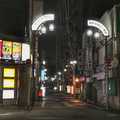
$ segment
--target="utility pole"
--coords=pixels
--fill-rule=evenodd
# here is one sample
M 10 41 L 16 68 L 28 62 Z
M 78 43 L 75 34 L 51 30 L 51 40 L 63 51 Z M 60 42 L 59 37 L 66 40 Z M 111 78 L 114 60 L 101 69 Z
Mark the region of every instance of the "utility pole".
M 107 55 L 107 37 L 105 37 L 105 74 L 106 86 L 106 109 L 108 109 L 108 71 L 106 63 Z

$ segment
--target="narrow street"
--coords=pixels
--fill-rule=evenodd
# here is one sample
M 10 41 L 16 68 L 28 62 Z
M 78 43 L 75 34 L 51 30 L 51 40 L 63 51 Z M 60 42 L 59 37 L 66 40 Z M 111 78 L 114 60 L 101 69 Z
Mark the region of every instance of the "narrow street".
M 119 112 L 114 111 L 110 110 L 106 110 L 99 107 L 96 107 L 88 104 L 79 100 L 80 99 L 75 99 L 72 97 L 68 96 L 63 93 L 47 93 L 45 98 L 41 101 L 36 102 L 33 108 L 29 108 L 28 110 L 22 111 L 16 111 L 11 113 L 1 114 L 0 115 L 0 120 L 58 120 L 56 119 L 60 120 L 64 119 L 65 120 L 119 120 L 120 116 Z

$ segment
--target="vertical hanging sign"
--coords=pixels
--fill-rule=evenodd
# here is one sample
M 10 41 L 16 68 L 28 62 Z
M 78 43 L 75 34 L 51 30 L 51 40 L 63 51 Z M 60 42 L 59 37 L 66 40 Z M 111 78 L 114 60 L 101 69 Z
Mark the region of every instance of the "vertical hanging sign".
M 92 70 L 92 45 L 93 44 L 89 43 L 87 44 L 86 45 L 86 69 L 88 70 Z
M 86 65 L 86 50 L 84 48 L 82 51 L 82 65 Z

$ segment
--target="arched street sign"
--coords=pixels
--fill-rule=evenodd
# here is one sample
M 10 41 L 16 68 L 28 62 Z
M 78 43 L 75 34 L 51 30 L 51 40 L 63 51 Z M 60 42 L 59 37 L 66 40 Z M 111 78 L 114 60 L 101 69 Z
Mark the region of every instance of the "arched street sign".
M 88 26 L 96 27 L 96 28 L 100 29 L 104 36 L 104 37 L 108 37 L 109 36 L 109 32 L 107 28 L 101 23 L 97 21 L 93 20 L 88 20 L 87 22 Z
M 48 14 L 41 16 L 33 22 L 32 26 L 32 30 L 38 30 L 39 26 L 43 23 L 47 21 L 51 21 L 54 20 L 54 14 Z

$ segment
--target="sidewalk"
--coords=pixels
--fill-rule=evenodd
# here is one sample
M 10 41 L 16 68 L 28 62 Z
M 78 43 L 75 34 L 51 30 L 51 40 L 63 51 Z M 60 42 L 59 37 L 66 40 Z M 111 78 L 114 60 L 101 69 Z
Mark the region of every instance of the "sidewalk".
M 6 106 L 0 105 L 0 114 L 5 114 L 15 112 L 22 111 L 28 109 L 25 107 L 23 107 L 15 105 Z
M 116 112 L 119 112 L 120 114 L 120 109 L 110 108 L 106 109 L 106 107 L 104 106 L 100 106 L 100 105 L 96 103 L 97 104 L 89 102 L 88 101 L 80 100 L 80 98 L 77 98 L 72 95 L 64 93 L 62 93 L 68 97 L 71 97 L 75 99 L 79 99 L 78 100 L 83 102 L 89 105 L 90 106 L 95 107 L 101 109 L 108 110 Z

